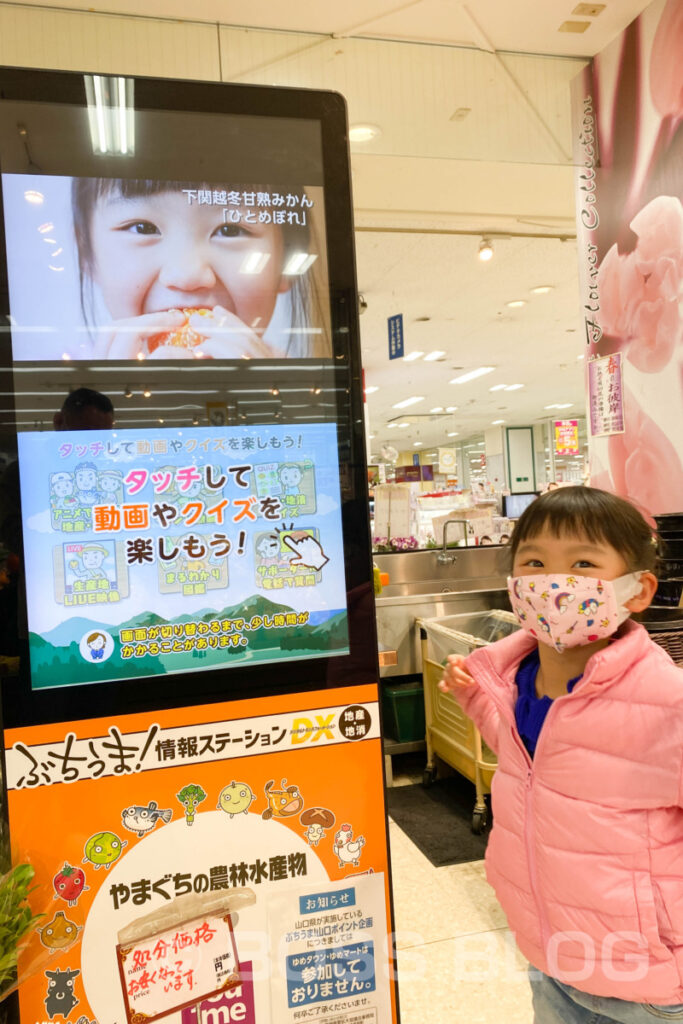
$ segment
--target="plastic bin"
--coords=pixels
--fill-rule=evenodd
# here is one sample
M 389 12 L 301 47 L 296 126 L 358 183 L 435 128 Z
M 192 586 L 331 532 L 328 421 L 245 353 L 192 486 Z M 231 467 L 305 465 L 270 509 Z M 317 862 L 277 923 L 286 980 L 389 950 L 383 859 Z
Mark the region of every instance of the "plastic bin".
M 399 742 L 404 743 L 425 740 L 425 712 L 423 684 L 419 682 L 389 683 L 382 683 L 382 707 L 385 733 Z
M 426 738 L 428 759 L 423 778 L 425 785 L 429 785 L 436 774 L 436 755 L 475 784 L 476 796 L 472 819 L 472 830 L 478 834 L 486 827 L 487 811 L 484 796 L 490 792 L 491 783 L 497 764 L 496 756 L 486 745 L 474 724 L 463 712 L 453 697 L 437 688 L 448 656 L 455 653 L 466 656 L 474 650 L 509 635 L 520 627 L 516 617 L 509 611 L 494 610 L 454 615 L 438 619 L 418 619 L 416 625 L 420 631 L 426 724 Z

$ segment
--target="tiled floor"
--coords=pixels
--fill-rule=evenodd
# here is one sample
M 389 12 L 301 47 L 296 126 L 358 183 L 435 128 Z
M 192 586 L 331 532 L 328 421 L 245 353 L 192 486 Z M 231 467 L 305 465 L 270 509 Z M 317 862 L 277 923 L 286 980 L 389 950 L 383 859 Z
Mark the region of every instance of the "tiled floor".
M 438 868 L 434 867 L 400 828 L 391 821 L 390 835 L 401 1013 L 402 1024 L 531 1024 L 533 1016 L 525 962 L 517 952 L 493 892 L 485 879 L 483 861 Z M 415 773 L 400 774 L 394 776 L 394 785 L 417 781 Z

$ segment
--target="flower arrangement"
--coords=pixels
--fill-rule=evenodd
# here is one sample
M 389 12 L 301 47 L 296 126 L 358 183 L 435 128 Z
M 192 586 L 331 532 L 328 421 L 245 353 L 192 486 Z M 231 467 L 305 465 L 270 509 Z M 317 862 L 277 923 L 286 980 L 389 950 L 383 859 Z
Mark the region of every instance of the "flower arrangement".
M 418 541 L 414 536 L 404 537 L 393 537 L 391 538 L 378 536 L 373 538 L 373 551 L 377 553 L 387 553 L 403 551 L 417 550 L 419 546 Z

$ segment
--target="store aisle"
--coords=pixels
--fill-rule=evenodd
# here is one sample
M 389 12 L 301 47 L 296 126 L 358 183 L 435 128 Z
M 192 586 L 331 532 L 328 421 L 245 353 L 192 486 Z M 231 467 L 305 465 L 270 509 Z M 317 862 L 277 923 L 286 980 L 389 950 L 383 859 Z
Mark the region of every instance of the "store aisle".
M 436 868 L 394 822 L 390 820 L 390 836 L 402 1024 L 502 1024 L 531 1024 L 533 1017 L 525 961 L 517 952 L 492 889 L 485 880 L 483 861 Z

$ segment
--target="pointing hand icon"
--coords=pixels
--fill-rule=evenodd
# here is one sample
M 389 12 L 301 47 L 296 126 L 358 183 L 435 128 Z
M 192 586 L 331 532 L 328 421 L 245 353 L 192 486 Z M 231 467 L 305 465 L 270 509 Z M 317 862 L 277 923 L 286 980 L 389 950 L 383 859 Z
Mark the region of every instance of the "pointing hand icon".
M 291 566 L 301 566 L 320 571 L 329 560 L 323 551 L 319 541 L 314 537 L 308 535 L 297 538 L 290 535 L 284 535 L 283 542 L 296 554 L 290 561 Z

